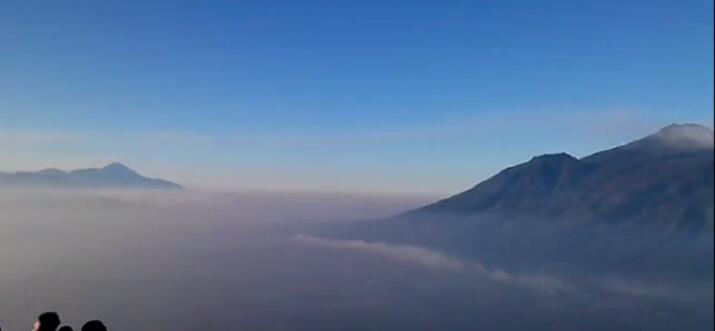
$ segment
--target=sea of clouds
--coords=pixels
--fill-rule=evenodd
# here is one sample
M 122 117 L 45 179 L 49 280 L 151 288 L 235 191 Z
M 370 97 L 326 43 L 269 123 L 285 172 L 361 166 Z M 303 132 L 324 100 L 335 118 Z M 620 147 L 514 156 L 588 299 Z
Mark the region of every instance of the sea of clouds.
M 316 226 L 390 216 L 428 202 L 432 197 L 313 193 L 227 192 L 144 192 L 36 191 L 0 191 L 0 324 L 4 330 L 27 330 L 38 312 L 55 309 L 75 327 L 88 318 L 103 318 L 114 330 L 358 330 L 549 330 L 712 329 L 712 282 L 674 282 L 669 279 L 638 279 L 631 275 L 593 274 L 588 277 L 551 267 L 527 268 L 507 260 L 485 260 L 427 244 L 395 242 L 386 239 L 333 237 L 314 233 Z

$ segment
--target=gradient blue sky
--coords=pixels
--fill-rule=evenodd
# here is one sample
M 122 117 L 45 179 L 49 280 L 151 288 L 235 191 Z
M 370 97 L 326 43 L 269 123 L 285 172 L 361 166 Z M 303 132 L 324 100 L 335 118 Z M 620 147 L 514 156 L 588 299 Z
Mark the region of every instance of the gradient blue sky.
M 110 161 L 121 161 L 142 172 L 199 186 L 296 190 L 324 190 L 447 194 L 467 187 L 503 168 L 542 153 L 564 151 L 579 156 L 638 137 L 672 122 L 712 123 L 713 116 L 713 2 L 703 1 L 332 1 L 3 1 L 0 5 L 0 169 L 6 170 L 97 166 Z

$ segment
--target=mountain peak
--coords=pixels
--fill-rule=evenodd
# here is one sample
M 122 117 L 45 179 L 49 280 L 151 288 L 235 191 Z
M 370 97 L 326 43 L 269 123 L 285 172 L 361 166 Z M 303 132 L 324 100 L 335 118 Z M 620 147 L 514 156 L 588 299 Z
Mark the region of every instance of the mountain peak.
M 707 148 L 712 148 L 715 143 L 713 131 L 709 128 L 701 125 L 689 123 L 685 124 L 680 124 L 674 123 L 645 138 L 647 140 L 660 142 L 670 147 L 694 149 Z
M 78 169 L 67 172 L 60 170 L 50 168 L 36 172 L 27 172 L 5 173 L 0 178 L 0 187 L 4 186 L 15 187 L 44 187 L 67 188 L 77 187 L 82 188 L 128 188 L 151 189 L 182 189 L 181 185 L 163 179 L 151 178 L 145 177 L 133 170 L 118 162 L 114 162 L 100 168 L 94 168 Z
M 546 154 L 535 156 L 530 160 L 532 161 L 543 162 L 562 162 L 567 161 L 565 162 L 577 161 L 577 159 L 569 154 L 565 153 L 560 153 Z
M 39 171 L 36 173 L 43 175 L 62 175 L 66 174 L 66 172 L 55 168 L 48 168 Z
M 468 190 L 418 209 L 413 212 L 472 214 L 476 213 L 503 214 L 510 217 L 519 216 L 591 220 L 610 220 L 659 223 L 678 228 L 701 229 L 712 228 L 713 164 L 713 130 L 704 126 L 693 124 L 673 124 L 639 140 L 579 159 L 564 153 L 536 156 L 529 161 L 506 169 L 485 180 Z
M 121 163 L 117 162 L 113 162 L 99 169 L 100 171 L 120 175 L 134 175 L 138 176 L 140 175 L 133 170 Z
M 693 123 L 673 123 L 657 131 L 660 132 L 672 131 L 693 130 L 698 130 L 706 132 L 710 132 L 712 135 L 712 130 L 709 128 L 705 126 L 699 124 Z
M 118 162 L 113 162 L 111 163 L 110 163 L 101 168 L 101 169 L 108 170 L 116 169 L 127 170 L 132 170 L 123 164 Z

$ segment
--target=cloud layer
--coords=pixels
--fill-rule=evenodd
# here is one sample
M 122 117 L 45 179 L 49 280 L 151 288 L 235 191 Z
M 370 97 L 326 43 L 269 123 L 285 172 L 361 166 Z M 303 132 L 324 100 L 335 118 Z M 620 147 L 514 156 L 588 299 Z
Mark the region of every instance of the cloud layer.
M 402 263 L 414 265 L 433 270 L 450 271 L 464 271 L 471 272 L 494 282 L 513 285 L 549 293 L 568 292 L 576 293 L 576 289 L 566 282 L 553 277 L 537 275 L 516 275 L 500 269 L 491 269 L 478 262 L 461 260 L 426 248 L 408 245 L 394 245 L 377 242 L 368 242 L 361 240 L 344 240 L 324 238 L 301 234 L 293 237 L 299 242 L 324 247 L 369 254 L 386 258 Z

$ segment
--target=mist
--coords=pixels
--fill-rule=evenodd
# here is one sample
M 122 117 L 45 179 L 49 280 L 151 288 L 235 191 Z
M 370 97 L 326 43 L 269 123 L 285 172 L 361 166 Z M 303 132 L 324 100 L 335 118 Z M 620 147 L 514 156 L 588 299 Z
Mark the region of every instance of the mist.
M 356 194 L 186 191 L 174 192 L 55 190 L 0 191 L 0 324 L 4 330 L 28 330 L 39 312 L 57 310 L 65 322 L 77 326 L 87 319 L 102 319 L 114 330 L 520 330 L 527 324 L 531 330 L 672 330 L 677 329 L 702 330 L 713 329 L 712 263 L 712 233 L 679 239 L 648 228 L 598 228 L 598 236 L 575 233 L 569 223 L 491 219 L 467 219 L 441 214 L 436 220 L 389 218 L 430 201 L 434 197 Z M 614 251 L 628 257 L 615 262 L 588 258 L 592 256 L 611 256 Z M 658 236 L 669 236 L 669 244 L 654 251 Z M 633 257 L 645 262 L 637 267 L 626 267 Z M 400 222 L 412 222 L 408 233 Z M 635 270 L 645 265 L 651 266 L 646 272 Z M 659 257 L 644 256 L 647 251 Z M 449 227 L 432 226 L 448 223 Z

